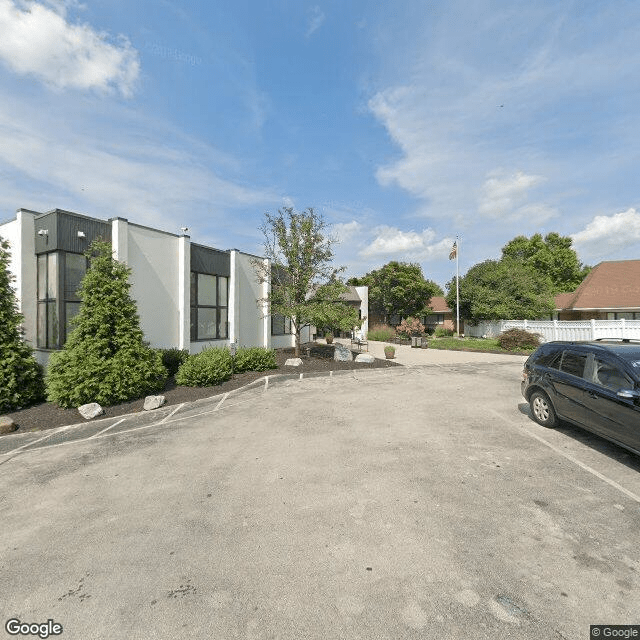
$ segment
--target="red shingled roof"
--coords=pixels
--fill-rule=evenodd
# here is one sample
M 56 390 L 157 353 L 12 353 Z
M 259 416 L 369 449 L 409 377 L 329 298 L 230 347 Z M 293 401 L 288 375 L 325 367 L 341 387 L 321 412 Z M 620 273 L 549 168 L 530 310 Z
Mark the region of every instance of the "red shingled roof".
M 444 297 L 436 296 L 431 298 L 429 306 L 434 313 L 447 313 L 452 311 L 448 307 Z
M 557 309 L 619 309 L 640 308 L 640 260 L 629 260 L 627 261 L 618 261 L 602 262 L 596 265 L 574 293 L 557 295 L 555 299 Z

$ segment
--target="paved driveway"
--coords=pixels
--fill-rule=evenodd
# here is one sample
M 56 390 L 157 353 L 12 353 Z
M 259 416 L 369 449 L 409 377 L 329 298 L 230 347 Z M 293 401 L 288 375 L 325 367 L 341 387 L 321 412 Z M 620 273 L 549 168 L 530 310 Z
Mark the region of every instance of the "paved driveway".
M 62 639 L 241 638 L 253 639 L 490 638 L 589 638 L 589 623 L 640 623 L 640 460 L 577 429 L 544 430 L 529 419 L 519 393 L 521 358 L 474 358 L 468 362 L 431 364 L 312 379 L 273 381 L 246 392 L 159 414 L 155 424 L 119 425 L 71 439 L 45 440 L 0 456 L 0 545 L 3 622 L 12 617 L 31 623 L 52 619 L 63 626 Z

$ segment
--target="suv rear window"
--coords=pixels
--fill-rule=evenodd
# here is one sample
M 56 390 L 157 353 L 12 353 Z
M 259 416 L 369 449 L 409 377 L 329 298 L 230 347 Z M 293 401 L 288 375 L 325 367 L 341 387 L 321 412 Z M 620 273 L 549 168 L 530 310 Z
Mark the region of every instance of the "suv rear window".
M 560 370 L 569 374 L 579 377 L 583 377 L 587 358 L 586 354 L 579 354 L 574 352 L 566 351 L 563 353 Z
M 553 368 L 559 368 L 559 364 L 562 353 L 562 351 L 557 349 L 549 349 L 539 352 L 535 360 L 535 364 L 541 366 Z

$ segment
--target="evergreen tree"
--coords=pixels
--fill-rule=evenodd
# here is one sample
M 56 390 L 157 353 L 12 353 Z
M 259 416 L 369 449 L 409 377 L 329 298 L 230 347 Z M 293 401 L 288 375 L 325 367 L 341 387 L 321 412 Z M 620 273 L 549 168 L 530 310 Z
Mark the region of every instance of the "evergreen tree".
M 9 243 L 0 237 L 0 413 L 11 411 L 45 399 L 42 367 L 33 357 L 33 350 L 24 340 L 22 326 L 23 316 L 19 312 L 14 290 L 11 284 L 15 277 L 9 272 Z
M 130 295 L 129 268 L 113 258 L 111 244 L 95 240 L 85 255 L 90 259 L 90 266 L 82 282 L 79 292 L 82 302 L 79 313 L 72 321 L 73 328 L 62 350 L 51 355 L 46 380 L 48 399 L 64 407 L 76 407 L 89 402 L 96 402 L 107 405 L 129 400 L 164 388 L 167 372 L 163 365 L 160 352 L 145 345 L 135 302 Z

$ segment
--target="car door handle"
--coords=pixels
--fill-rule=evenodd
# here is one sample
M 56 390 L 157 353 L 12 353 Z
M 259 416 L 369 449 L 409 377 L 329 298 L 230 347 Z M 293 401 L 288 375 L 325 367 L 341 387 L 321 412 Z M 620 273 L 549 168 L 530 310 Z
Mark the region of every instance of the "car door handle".
M 597 399 L 599 398 L 599 395 L 597 393 L 593 392 L 588 392 L 588 395 L 590 398 Z

